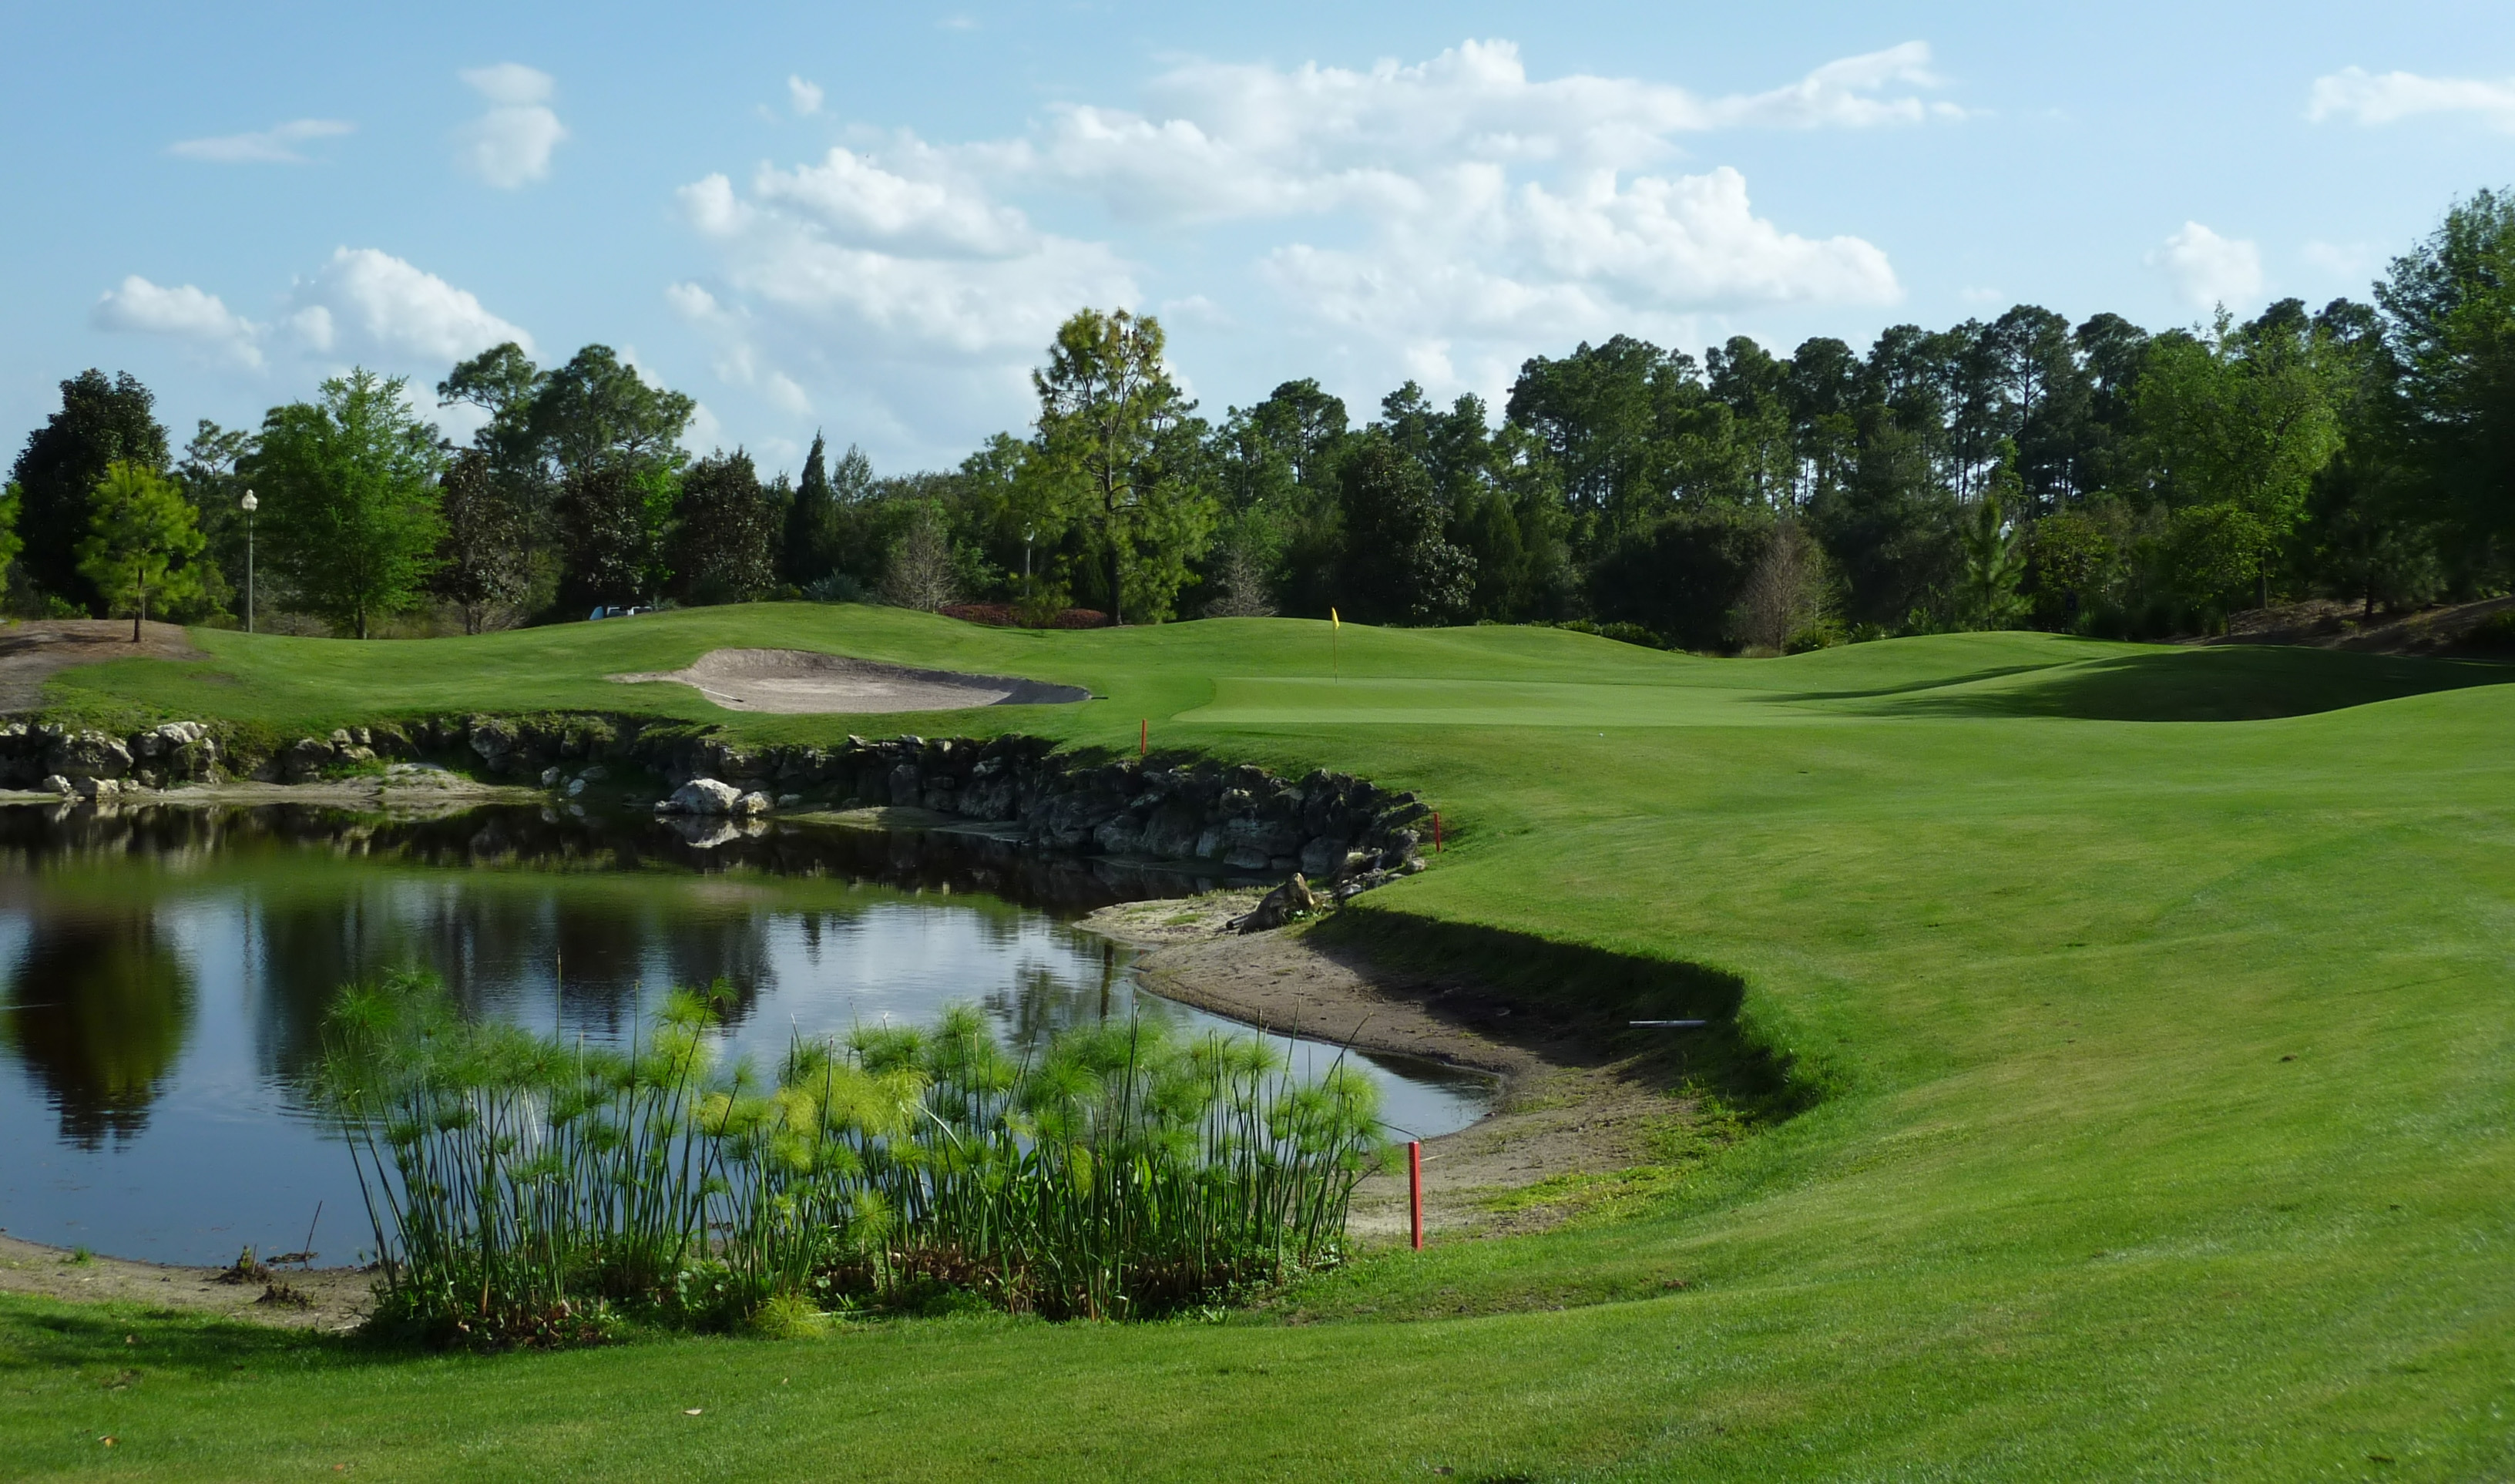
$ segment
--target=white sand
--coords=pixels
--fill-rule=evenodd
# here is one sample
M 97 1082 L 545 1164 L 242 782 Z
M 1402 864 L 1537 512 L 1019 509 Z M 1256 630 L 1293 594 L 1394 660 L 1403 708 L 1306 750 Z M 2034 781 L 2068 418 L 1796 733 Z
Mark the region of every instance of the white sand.
M 1018 679 L 913 669 L 813 652 L 778 649 L 719 649 L 680 672 L 613 675 L 607 679 L 627 683 L 671 682 L 690 685 L 714 704 L 727 709 L 781 714 L 891 713 L 953 710 L 1002 704 L 1056 704 L 1090 699 L 1084 688 Z

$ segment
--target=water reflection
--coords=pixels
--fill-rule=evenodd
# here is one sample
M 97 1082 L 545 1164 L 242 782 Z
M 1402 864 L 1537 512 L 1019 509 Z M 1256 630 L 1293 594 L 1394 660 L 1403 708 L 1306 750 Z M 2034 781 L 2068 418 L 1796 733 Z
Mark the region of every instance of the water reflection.
M 84 1149 L 97 1149 L 107 1137 L 130 1138 L 144 1129 L 153 1102 L 184 1049 L 193 1013 L 193 976 L 149 912 L 102 910 L 78 906 L 33 919 L 12 969 L 0 1036 L 45 1087 L 64 1139 Z
M 1026 856 L 1001 842 L 780 825 L 705 849 L 650 820 L 589 821 L 530 808 L 493 808 L 433 820 L 386 821 L 299 808 L 201 811 L 161 808 L 113 812 L 0 808 L 0 963 L 13 966 L 0 1014 L 0 1130 L 60 1129 L 59 1137 L 0 1138 L 0 1223 L 14 1234 L 134 1257 L 223 1261 L 245 1242 L 296 1248 L 318 1202 L 327 1226 L 360 1210 L 349 1165 L 299 1092 L 319 1049 L 322 1015 L 344 982 L 415 961 L 439 973 L 469 1012 L 596 1041 L 621 1038 L 673 985 L 725 981 L 732 991 L 719 1050 L 772 1066 L 793 1038 L 887 1020 L 926 1021 L 951 1001 L 976 1002 L 1017 1047 L 1080 1021 L 1140 1015 L 1191 1032 L 1222 1023 L 1204 1012 L 1135 993 L 1126 950 L 1066 926 L 1072 916 L 1111 901 L 1201 889 L 1193 878 Z M 1484 1087 L 1421 1067 L 1375 1067 L 1396 1124 L 1434 1131 L 1462 1126 L 1482 1109 Z M 325 1250 L 347 1258 L 352 1239 L 338 1226 Z

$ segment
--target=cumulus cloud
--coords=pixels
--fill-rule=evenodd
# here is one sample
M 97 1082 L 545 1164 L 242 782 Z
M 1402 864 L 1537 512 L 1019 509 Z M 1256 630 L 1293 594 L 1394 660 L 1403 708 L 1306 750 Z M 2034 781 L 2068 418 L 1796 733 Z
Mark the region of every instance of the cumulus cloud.
M 354 356 L 450 363 L 509 340 L 530 351 L 533 339 L 521 328 L 485 309 L 475 296 L 401 259 L 376 249 L 341 247 L 312 276 L 301 282 L 292 297 L 291 326 L 310 350 Z
M 271 350 L 290 351 L 326 360 L 354 360 L 382 367 L 439 367 L 510 339 L 530 350 L 533 340 L 524 330 L 484 309 L 475 296 L 379 249 L 342 247 L 314 273 L 299 280 L 280 302 L 273 321 L 257 322 L 228 309 L 219 297 L 190 284 L 165 287 L 134 274 L 99 299 L 91 317 L 101 329 L 166 336 L 217 360 L 259 368 Z
M 2457 113 L 2474 115 L 2501 129 L 2515 131 L 2515 78 L 2501 81 L 2428 77 L 2402 71 L 2372 74 L 2354 66 L 2314 80 L 2310 94 L 2308 118 L 2317 122 L 2339 117 L 2367 126 L 2381 125 L 2423 114 Z
M 1115 227 L 1227 234 L 1270 309 L 1175 299 L 1182 324 L 1312 335 L 1342 362 L 1401 367 L 1438 392 L 1503 379 L 1525 353 L 1588 334 L 1690 332 L 1691 316 L 1802 303 L 1882 305 L 1901 293 L 1885 252 L 1858 236 L 1795 231 L 1753 212 L 1744 177 L 1729 167 L 1674 171 L 1691 139 L 1718 130 L 1910 128 L 1963 115 L 1928 94 L 1942 86 L 1920 42 L 1829 62 L 1777 89 L 1722 94 L 1597 74 L 1533 78 L 1513 44 L 1471 41 L 1419 63 L 1351 68 L 1190 62 L 1152 78 L 1142 108 L 1063 103 L 1019 136 L 953 144 L 867 131 L 817 160 L 703 177 L 678 193 L 683 219 L 718 256 L 718 274 L 672 290 L 675 308 L 713 338 L 726 382 L 767 390 L 774 367 L 876 383 L 879 364 L 958 365 L 1000 395 L 1025 391 L 1023 372 L 1062 317 L 1081 305 L 1137 304 L 1140 269 L 1110 241 L 1047 229 L 1043 206 L 1064 227 L 1077 203 L 1097 207 Z
M 458 162 L 468 171 L 496 188 L 513 189 L 548 178 L 553 150 L 569 135 L 549 103 L 556 87 L 552 75 L 518 63 L 507 62 L 461 71 L 460 78 L 491 105 L 459 133 Z
M 683 186 L 678 195 L 686 220 L 723 254 L 726 279 L 735 290 L 823 332 L 919 358 L 965 358 L 1042 346 L 1061 318 L 1082 303 L 1131 302 L 1137 295 L 1132 276 L 1107 247 L 1037 231 L 1016 209 L 990 202 L 973 185 L 941 175 L 916 176 L 883 168 L 839 149 L 820 164 L 783 171 L 763 166 L 745 196 L 722 174 Z
M 825 95 L 821 87 L 791 73 L 787 82 L 791 110 L 800 117 L 817 114 L 823 106 Z
M 139 275 L 128 275 L 119 286 L 103 295 L 92 310 L 92 321 L 102 329 L 166 336 L 185 343 L 216 359 L 258 368 L 264 361 L 258 342 L 266 330 L 227 309 L 220 298 L 189 284 L 164 288 Z
M 2226 238 L 2200 223 L 2188 221 L 2158 249 L 2147 256 L 2149 266 L 2160 270 L 2188 302 L 2205 310 L 2219 305 L 2241 306 L 2256 298 L 2262 290 L 2263 276 L 2259 248 L 2250 240 Z
M 1072 104 L 1054 110 L 1042 137 L 969 150 L 1008 172 L 1041 173 L 1093 192 L 1121 216 L 1190 221 L 1408 207 L 1417 196 L 1420 174 L 1470 160 L 1588 170 L 1635 168 L 1669 157 L 1676 136 L 1727 128 L 1876 127 L 1961 116 L 1956 106 L 1887 90 L 1935 87 L 1927 45 L 1917 42 L 1828 63 L 1794 83 L 1766 92 L 1705 98 L 1673 85 L 1585 75 L 1532 81 L 1513 43 L 1470 42 L 1413 67 L 1385 62 L 1369 70 L 1195 62 L 1154 79 L 1148 112 Z
M 350 134 L 355 126 L 348 121 L 307 118 L 282 123 L 265 131 L 182 141 L 170 145 L 168 152 L 178 157 L 222 164 L 260 163 L 305 163 L 309 158 L 298 147 L 312 141 Z

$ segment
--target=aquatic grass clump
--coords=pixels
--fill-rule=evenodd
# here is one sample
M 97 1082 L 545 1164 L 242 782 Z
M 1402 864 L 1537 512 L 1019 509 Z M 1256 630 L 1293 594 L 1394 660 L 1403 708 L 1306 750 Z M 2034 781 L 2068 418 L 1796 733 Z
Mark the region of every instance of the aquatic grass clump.
M 680 991 L 618 1051 L 462 1019 L 433 978 L 407 971 L 346 990 L 329 1018 L 319 1089 L 350 1145 L 382 1255 L 378 1325 L 455 1344 L 557 1343 L 598 1340 L 631 1319 L 711 1328 L 795 1329 L 800 1304 L 822 1310 L 999 1308 L 1052 1317 L 1133 1318 L 1205 1304 L 1340 1257 L 1353 1187 L 1384 1154 L 1374 1086 L 1341 1061 L 1316 1080 L 1297 1080 L 1264 1043 L 1216 1034 L 1181 1041 L 1141 1020 L 1065 1030 L 1016 1061 L 975 1010 L 953 1008 L 932 1028 L 867 1027 L 845 1037 L 795 1039 L 774 1078 L 716 1056 L 714 998 Z

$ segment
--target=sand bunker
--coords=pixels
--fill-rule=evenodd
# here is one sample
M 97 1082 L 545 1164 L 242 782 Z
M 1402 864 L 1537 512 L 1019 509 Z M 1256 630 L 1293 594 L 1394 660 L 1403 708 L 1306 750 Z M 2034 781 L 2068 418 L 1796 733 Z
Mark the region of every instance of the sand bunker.
M 611 680 L 635 683 L 665 681 L 690 685 L 715 704 L 728 709 L 782 714 L 886 713 L 954 710 L 985 706 L 1069 703 L 1090 699 L 1087 688 L 1018 679 L 913 669 L 807 651 L 773 649 L 719 649 L 679 672 L 613 675 Z

